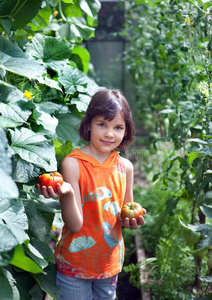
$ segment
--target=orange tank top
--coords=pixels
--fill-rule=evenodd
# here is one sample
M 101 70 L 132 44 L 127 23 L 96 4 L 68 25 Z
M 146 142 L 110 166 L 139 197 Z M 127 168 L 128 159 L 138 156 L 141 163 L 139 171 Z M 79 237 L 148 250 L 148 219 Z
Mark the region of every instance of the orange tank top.
M 81 193 L 81 197 L 83 212 L 83 225 L 81 229 L 78 233 L 73 233 L 69 231 L 65 224 L 62 231 L 62 237 L 57 246 L 55 252 L 55 256 L 57 268 L 61 273 L 68 276 L 89 279 L 102 279 L 110 277 L 119 273 L 122 269 L 124 257 L 124 243 L 122 235 L 121 225 L 117 216 L 123 205 L 126 185 L 126 173 L 124 164 L 117 151 L 113 151 L 109 157 L 101 164 L 95 159 L 83 153 L 79 149 L 75 149 L 72 153 L 68 155 L 77 159 L 79 165 L 80 175 L 79 182 Z

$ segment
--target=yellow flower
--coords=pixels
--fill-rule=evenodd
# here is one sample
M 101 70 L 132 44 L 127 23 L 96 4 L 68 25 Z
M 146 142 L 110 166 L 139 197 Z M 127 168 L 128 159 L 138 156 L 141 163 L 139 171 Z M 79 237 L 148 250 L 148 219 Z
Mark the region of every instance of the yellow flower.
M 209 96 L 209 92 L 207 88 L 204 92 L 205 96 Z
M 24 97 L 26 97 L 30 100 L 32 100 L 32 92 L 30 92 L 27 90 L 25 90 Z
M 210 87 L 212 90 L 212 83 L 210 83 Z
M 33 37 L 34 36 L 28 36 L 28 40 L 31 40 Z
M 204 88 L 203 87 L 200 83 L 198 86 L 198 87 L 200 91 Z
M 56 9 L 53 13 L 53 16 L 56 17 L 58 13 L 58 11 Z
M 184 23 L 186 23 L 190 24 L 191 20 L 191 18 L 186 16 L 185 19 Z

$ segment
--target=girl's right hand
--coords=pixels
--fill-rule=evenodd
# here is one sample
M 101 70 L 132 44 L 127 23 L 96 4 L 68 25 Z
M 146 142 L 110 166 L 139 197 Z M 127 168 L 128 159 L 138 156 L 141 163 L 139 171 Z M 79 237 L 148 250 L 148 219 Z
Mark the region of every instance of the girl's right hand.
M 69 193 L 74 193 L 72 186 L 68 183 L 64 181 L 62 185 L 59 183 L 57 183 L 57 190 L 59 191 L 55 192 L 54 190 L 51 186 L 45 187 L 47 186 L 42 186 L 39 184 L 37 184 L 37 190 L 40 195 L 42 195 L 46 198 L 56 198 L 65 195 Z

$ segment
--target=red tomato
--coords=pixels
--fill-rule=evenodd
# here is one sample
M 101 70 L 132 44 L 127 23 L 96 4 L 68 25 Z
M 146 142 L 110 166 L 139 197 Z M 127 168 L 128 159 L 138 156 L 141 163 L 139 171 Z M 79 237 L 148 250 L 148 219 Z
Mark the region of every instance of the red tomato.
M 50 172 L 52 173 L 43 174 L 39 176 L 39 184 L 42 186 L 47 186 L 45 187 L 51 186 L 56 193 L 57 191 L 57 183 L 63 184 L 63 179 L 62 175 L 58 172 Z
M 124 221 L 125 218 L 129 218 L 131 220 L 133 219 L 131 218 L 135 218 L 137 222 L 139 220 L 139 216 L 142 215 L 143 217 L 143 210 L 142 206 L 138 203 L 134 202 L 130 202 L 126 204 L 122 207 L 121 214 L 121 216 Z

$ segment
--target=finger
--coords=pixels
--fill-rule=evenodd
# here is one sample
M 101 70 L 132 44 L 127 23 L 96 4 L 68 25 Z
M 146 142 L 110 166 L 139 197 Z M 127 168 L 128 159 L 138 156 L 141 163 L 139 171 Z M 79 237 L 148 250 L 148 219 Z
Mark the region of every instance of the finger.
M 42 194 L 42 192 L 40 184 L 37 184 L 36 187 L 39 194 Z
M 131 220 L 131 227 L 129 227 L 135 230 L 138 229 L 138 225 L 136 220 L 137 219 L 133 218 Z
M 139 215 L 141 216 L 139 216 L 138 225 L 143 225 L 145 222 L 143 216 Z
M 48 186 L 47 189 L 48 195 L 52 198 L 56 198 L 60 195 L 58 193 L 54 191 L 54 189 L 50 186 Z
M 124 222 L 121 216 L 121 214 L 122 213 L 118 212 L 118 217 L 119 221 L 123 227 L 124 226 L 125 226 Z
M 42 195 L 46 198 L 51 198 L 51 196 L 50 196 L 48 191 L 46 187 L 47 186 L 41 186 L 40 188 L 41 192 L 41 196 Z
M 130 221 L 130 219 L 129 218 L 125 218 L 124 222 L 124 226 L 129 229 L 131 228 Z
M 143 208 L 143 214 L 146 214 L 147 213 L 146 209 Z

